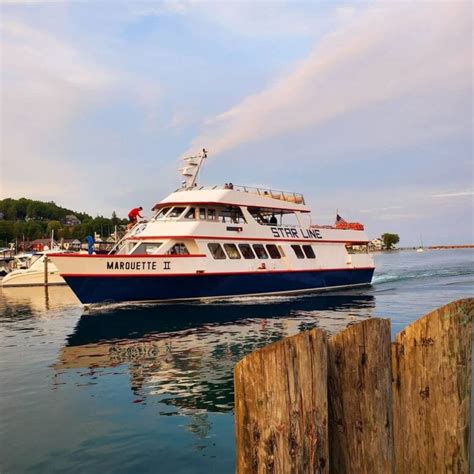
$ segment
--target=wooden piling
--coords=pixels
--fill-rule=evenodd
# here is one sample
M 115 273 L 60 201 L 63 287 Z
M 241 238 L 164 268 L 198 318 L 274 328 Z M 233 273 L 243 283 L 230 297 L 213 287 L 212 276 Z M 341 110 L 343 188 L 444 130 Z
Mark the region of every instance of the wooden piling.
M 235 389 L 235 412 L 237 447 L 237 473 L 328 473 L 327 394 L 327 346 L 325 332 L 314 329 L 270 345 L 247 356 L 236 365 L 234 373 Z
M 393 440 L 391 402 L 390 320 L 368 319 L 341 332 L 330 338 L 328 342 L 328 377 L 330 472 L 339 473 L 391 473 L 393 462 Z
M 48 285 L 48 259 L 47 255 L 45 255 L 44 260 L 44 286 L 47 287 Z
M 469 473 L 472 344 L 473 336 L 474 298 L 453 302 L 426 315 L 397 335 L 394 344 L 390 340 L 390 321 L 370 318 L 326 340 L 323 330 L 311 330 L 283 340 L 250 354 L 237 364 L 234 374 L 235 388 L 235 415 L 237 442 L 237 473 L 244 473 L 367 473 Z
M 394 440 L 396 467 L 395 472 L 400 473 L 442 472 L 469 473 L 469 456 L 472 338 L 474 306 L 474 298 L 453 302 L 430 313 L 409 326 L 397 335 L 392 347 Z

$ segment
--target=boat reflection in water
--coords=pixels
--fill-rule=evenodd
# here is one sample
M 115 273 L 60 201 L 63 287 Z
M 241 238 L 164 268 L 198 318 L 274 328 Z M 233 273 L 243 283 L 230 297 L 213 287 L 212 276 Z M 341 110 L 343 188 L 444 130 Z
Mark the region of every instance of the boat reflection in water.
M 54 366 L 58 375 L 70 369 L 87 369 L 85 376 L 89 376 L 98 384 L 101 375 L 110 375 L 110 371 L 100 369 L 122 366 L 128 371 L 135 402 L 142 402 L 153 397 L 162 404 L 162 414 L 217 412 L 227 412 L 233 410 L 233 366 L 246 354 L 258 348 L 305 329 L 320 327 L 333 334 L 348 325 L 372 316 L 375 298 L 353 290 L 343 293 L 293 298 L 276 298 L 242 299 L 210 304 L 180 304 L 107 308 L 82 315 L 73 333 L 68 338 Z M 203 426 L 202 420 L 194 428 L 199 431 Z
M 2 318 L 11 318 L 17 320 L 22 317 L 32 317 L 45 320 L 55 318 L 61 318 L 67 312 L 68 314 L 71 310 L 80 311 L 83 309 L 79 306 L 79 301 L 70 288 L 65 286 L 59 286 L 43 287 L 39 286 L 23 287 L 4 287 L 0 288 L 0 312 L 3 312 Z

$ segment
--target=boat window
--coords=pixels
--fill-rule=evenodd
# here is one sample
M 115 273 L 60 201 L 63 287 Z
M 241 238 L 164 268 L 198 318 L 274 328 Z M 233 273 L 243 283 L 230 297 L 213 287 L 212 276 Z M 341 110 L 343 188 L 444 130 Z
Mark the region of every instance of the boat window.
M 172 209 L 167 216 L 167 218 L 174 219 L 176 219 L 180 217 L 184 211 L 185 209 L 185 207 L 173 207 Z
M 242 254 L 245 259 L 255 259 L 255 256 L 249 244 L 239 244 L 239 248 Z
M 272 244 L 270 245 L 266 245 L 266 248 L 269 254 L 272 259 L 280 259 L 281 257 L 280 253 L 276 245 Z
M 208 247 L 214 259 L 226 259 L 226 256 L 220 244 L 216 243 L 210 243 L 209 242 Z
M 152 255 L 158 253 L 158 249 L 162 246 L 162 242 L 155 242 L 153 243 L 142 243 L 134 250 L 133 254 L 148 254 Z
M 249 212 L 252 216 L 257 222 L 258 223 L 262 225 L 266 225 L 269 224 L 269 216 L 264 215 L 263 210 L 259 208 L 255 208 L 249 207 L 248 210 Z
M 300 245 L 291 245 L 292 248 L 295 253 L 295 254 L 299 259 L 303 259 L 304 257 L 303 251 L 301 249 Z
M 268 255 L 263 245 L 259 244 L 254 244 L 253 247 L 255 253 L 259 259 L 268 259 Z
M 241 207 L 237 207 L 232 206 L 220 209 L 220 220 L 224 223 L 236 223 L 234 224 L 246 223 L 245 219 L 240 208 Z
M 169 207 L 164 207 L 159 210 L 155 217 L 155 219 L 163 219 L 168 212 L 171 208 Z
M 184 243 L 176 243 L 168 250 L 167 254 L 172 255 L 189 255 L 189 251 Z
M 209 220 L 213 220 L 214 222 L 217 218 L 217 214 L 216 209 L 208 209 L 207 214 L 208 221 Z
M 311 245 L 303 245 L 302 247 L 305 254 L 307 258 L 313 259 L 316 258 L 315 255 L 314 251 Z
M 45 254 L 35 254 L 31 256 L 28 262 L 28 265 L 26 266 L 30 267 L 36 262 L 41 259 L 41 257 Z
M 204 208 L 199 208 L 199 219 L 202 220 L 206 220 L 206 209 Z
M 132 250 L 133 248 L 136 244 L 136 242 L 125 242 L 118 250 L 116 253 L 119 254 L 129 254 Z
M 195 218 L 195 209 L 196 208 L 192 207 L 185 213 L 184 218 L 187 219 L 194 220 Z
M 227 254 L 230 259 L 239 259 L 242 257 L 241 256 L 235 244 L 224 244 L 224 248 Z

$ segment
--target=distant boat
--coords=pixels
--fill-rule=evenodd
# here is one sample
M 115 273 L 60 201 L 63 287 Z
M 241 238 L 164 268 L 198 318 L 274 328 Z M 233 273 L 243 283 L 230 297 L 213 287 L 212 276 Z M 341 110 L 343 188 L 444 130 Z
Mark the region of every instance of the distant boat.
M 422 238 L 420 234 L 420 248 L 419 246 L 416 250 L 416 252 L 420 253 L 425 251 L 424 250 Z
M 45 257 L 50 253 L 58 254 L 59 250 L 49 250 L 30 254 L 22 254 L 15 257 L 18 267 L 14 270 L 10 272 L 2 279 L 1 283 L 3 287 L 32 286 L 41 286 L 45 284 Z M 60 276 L 57 268 L 52 262 L 48 260 L 48 285 L 66 285 L 65 280 Z

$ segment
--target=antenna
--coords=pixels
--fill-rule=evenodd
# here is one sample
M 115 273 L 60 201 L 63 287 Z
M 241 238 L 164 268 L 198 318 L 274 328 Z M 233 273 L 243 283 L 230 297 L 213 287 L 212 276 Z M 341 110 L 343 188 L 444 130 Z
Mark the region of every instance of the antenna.
M 203 148 L 200 154 L 183 158 L 184 166 L 178 169 L 185 179 L 182 183 L 182 187 L 185 189 L 192 189 L 196 184 L 197 177 L 200 170 L 202 166 L 204 159 L 207 158 L 207 152 L 205 148 Z

